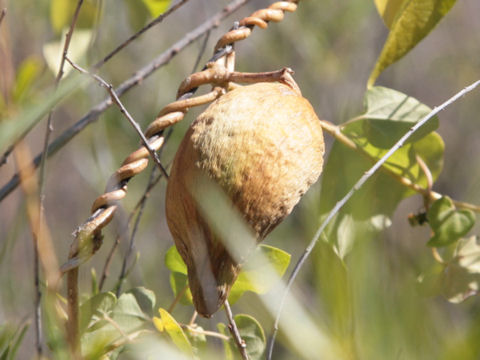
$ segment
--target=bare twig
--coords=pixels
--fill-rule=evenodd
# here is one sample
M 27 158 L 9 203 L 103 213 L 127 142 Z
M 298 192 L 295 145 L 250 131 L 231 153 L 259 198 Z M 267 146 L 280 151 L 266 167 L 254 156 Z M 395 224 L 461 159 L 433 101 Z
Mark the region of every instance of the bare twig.
M 173 57 L 183 50 L 189 45 L 208 32 L 219 26 L 220 22 L 251 0 L 234 0 L 223 9 L 214 15 L 205 22 L 187 34 L 180 40 L 174 44 L 150 63 L 138 71 L 130 78 L 123 82 L 120 86 L 115 89 L 116 96 L 121 96 L 132 88 L 140 84 L 153 73 L 161 67 L 169 63 Z M 53 141 L 51 143 L 48 148 L 47 157 L 52 156 L 78 134 L 85 129 L 86 126 L 97 120 L 99 116 L 109 108 L 113 103 L 112 99 L 109 97 L 94 107 L 84 116 L 72 126 L 66 130 Z M 0 189 L 0 201 L 10 194 L 19 184 L 18 172 Z M 33 166 L 37 168 L 43 153 L 39 153 L 35 158 Z
M 182 328 L 187 330 L 190 332 L 203 335 L 217 338 L 221 339 L 225 341 L 229 341 L 230 339 L 229 337 L 223 334 L 217 332 L 205 330 L 201 330 L 191 325 L 181 324 Z
M 46 162 L 48 155 L 48 146 L 53 128 L 53 119 L 54 107 L 49 112 L 45 132 L 42 156 L 40 161 L 39 180 L 39 227 L 43 227 L 44 221 L 45 180 L 46 168 Z M 75 26 L 79 15 L 83 0 L 78 0 L 78 2 L 68 31 L 66 35 L 61 59 L 59 69 L 55 81 L 55 88 L 57 88 L 64 74 L 64 67 L 65 61 Z M 36 337 L 37 344 L 36 349 L 38 358 L 42 358 L 42 344 L 41 327 L 39 323 L 36 327 L 37 332 Z M 37 246 L 34 245 L 35 283 L 38 287 L 40 274 L 39 274 Z M 38 288 L 37 293 L 39 297 L 36 312 L 35 310 L 36 322 L 40 322 L 39 317 L 41 313 L 40 303 L 41 293 L 40 289 Z
M 72 67 L 79 71 L 92 77 L 102 86 L 106 88 L 112 99 L 115 104 L 119 107 L 120 111 L 127 119 L 134 128 L 141 140 L 143 145 L 148 151 L 156 164 L 164 176 L 168 179 L 168 174 L 161 162 L 156 152 L 150 145 L 148 141 L 137 122 L 133 118 L 124 106 L 117 95 L 112 85 L 108 83 L 99 76 L 95 74 L 89 73 L 89 72 L 73 62 L 72 60 L 65 56 L 66 61 L 68 61 Z
M 165 18 L 171 14 L 190 0 L 179 0 L 174 4 L 165 12 L 161 14 L 149 23 L 136 33 L 131 36 L 124 42 L 118 46 L 111 52 L 100 61 L 96 63 L 93 67 L 97 69 L 104 65 L 108 61 L 115 55 L 124 48 L 148 30 L 154 26 L 162 22 Z
M 198 316 L 198 313 L 195 309 L 194 311 L 191 318 L 189 322 L 189 325 L 193 325 L 195 322 Z
M 417 162 L 420 168 L 424 174 L 427 180 L 427 186 L 426 190 L 429 194 L 422 194 L 423 196 L 425 210 L 428 211 L 430 204 L 432 196 L 431 194 L 433 185 L 433 177 L 431 172 L 424 160 L 417 154 L 416 157 Z
M 192 73 L 196 72 L 197 68 L 199 65 L 202 57 L 206 49 L 207 44 L 210 36 L 211 31 L 208 31 L 205 35 L 204 39 L 200 48 L 200 50 L 195 61 L 192 71 Z
M 416 131 L 437 114 L 462 97 L 473 90 L 480 85 L 480 79 L 472 84 L 463 89 L 439 106 L 434 108 L 433 110 L 414 125 L 407 133 L 403 135 L 391 149 L 380 159 L 359 179 L 348 193 L 339 201 L 335 205 L 326 218 L 319 227 L 308 246 L 297 262 L 287 282 L 284 293 L 280 301 L 270 343 L 268 348 L 267 359 L 270 360 L 272 357 L 274 344 L 278 330 L 280 318 L 286 299 L 291 287 L 304 263 L 314 248 L 325 228 L 328 224 L 347 202 L 364 184 L 396 151 L 402 147 L 405 143 Z
M 127 265 L 134 247 L 134 241 L 136 233 L 137 232 L 139 223 L 146 205 L 146 201 L 142 201 L 140 204 L 130 238 L 129 246 L 125 255 L 123 261 L 118 281 L 118 285 L 116 291 L 117 298 L 120 295 L 122 286 L 124 281 L 125 281 L 127 269 Z M 154 172 L 152 171 L 150 178 L 149 183 L 153 182 L 154 178 Z
M 228 300 L 226 300 L 224 304 L 225 310 L 229 324 L 228 327 L 232 335 L 238 349 L 241 355 L 243 360 L 248 360 L 249 358 L 248 354 L 246 350 L 246 344 L 244 340 L 242 340 L 239 332 L 235 322 L 233 316 Z
M 162 22 L 165 18 L 183 5 L 190 0 L 180 0 L 170 8 L 164 13 L 160 15 L 135 34 L 128 39 L 105 57 L 105 58 L 93 66 L 97 69 L 102 66 L 116 54 L 130 43 L 155 25 Z M 15 145 L 10 145 L 0 158 L 0 166 L 6 163 L 8 158 L 12 151 Z M 5 12 L 6 14 L 6 10 L 4 8 L 0 14 L 0 25 Z M 30 131 L 32 129 L 28 129 L 25 133 L 20 136 L 20 138 L 24 138 Z M 63 74 L 64 59 L 62 55 L 62 62 L 60 68 Z M 48 122 L 51 123 L 52 114 L 49 114 L 48 118 Z M 67 34 L 66 40 L 70 41 L 71 35 Z M 65 50 L 62 54 L 66 54 Z M 51 129 L 51 126 L 46 128 Z M 74 20 L 76 17 L 74 14 Z
M 8 9 L 4 8 L 0 11 L 0 26 L 3 21 L 7 12 L 7 10 Z

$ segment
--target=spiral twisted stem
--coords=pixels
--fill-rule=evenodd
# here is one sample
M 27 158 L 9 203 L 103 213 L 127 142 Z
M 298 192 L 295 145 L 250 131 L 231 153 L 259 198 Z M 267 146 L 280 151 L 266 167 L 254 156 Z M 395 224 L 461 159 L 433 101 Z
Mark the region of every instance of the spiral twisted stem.
M 265 9 L 258 10 L 240 21 L 228 32 L 220 38 L 215 47 L 213 62 L 208 63 L 204 70 L 191 75 L 184 80 L 179 87 L 177 94 L 177 101 L 170 103 L 161 110 L 158 116 L 148 127 L 145 132 L 145 136 L 151 149 L 158 151 L 164 144 L 163 130 L 168 127 L 182 120 L 189 108 L 205 104 L 213 101 L 225 93 L 231 81 L 247 83 L 253 83 L 261 81 L 283 81 L 295 89 L 296 85 L 290 75 L 291 70 L 287 69 L 266 73 L 241 73 L 233 71 L 235 58 L 233 44 L 248 37 L 256 26 L 263 29 L 267 28 L 270 21 L 278 22 L 283 20 L 285 12 L 295 12 L 299 0 L 275 2 Z M 117 207 L 117 202 L 126 197 L 128 181 L 134 176 L 142 172 L 148 165 L 150 154 L 146 147 L 142 146 L 127 156 L 121 166 L 110 178 L 107 184 L 105 192 L 94 201 L 91 211 L 92 215 L 75 231 L 75 239 L 71 246 L 68 262 L 62 266 L 62 272 L 67 272 L 79 266 L 95 253 L 101 246 L 101 231 L 112 219 Z M 206 84 L 214 84 L 213 91 L 201 96 L 192 97 L 198 87 Z

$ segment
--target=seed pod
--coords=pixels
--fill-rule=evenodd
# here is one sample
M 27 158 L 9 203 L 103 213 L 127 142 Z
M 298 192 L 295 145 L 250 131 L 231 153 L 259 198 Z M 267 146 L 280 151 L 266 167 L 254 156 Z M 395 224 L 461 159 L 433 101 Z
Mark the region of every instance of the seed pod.
M 319 120 L 309 102 L 295 90 L 281 83 L 259 83 L 232 90 L 214 102 L 193 122 L 182 141 L 174 160 L 167 188 L 166 201 L 166 214 L 168 225 L 178 250 L 187 266 L 189 283 L 195 307 L 200 316 L 210 317 L 225 301 L 241 267 L 230 255 L 222 241 L 209 226 L 197 204 L 195 194 L 202 190 L 200 179 L 206 176 L 218 184 L 228 196 L 260 241 L 290 213 L 301 197 L 318 178 L 322 170 L 324 147 L 323 135 Z

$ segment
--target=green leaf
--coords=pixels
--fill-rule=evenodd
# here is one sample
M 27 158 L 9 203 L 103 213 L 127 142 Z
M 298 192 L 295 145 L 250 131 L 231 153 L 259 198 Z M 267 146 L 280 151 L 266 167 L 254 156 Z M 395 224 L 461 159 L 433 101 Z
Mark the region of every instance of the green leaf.
M 103 319 L 103 313 L 110 313 L 113 309 L 117 301 L 116 295 L 111 292 L 106 292 L 95 295 L 83 303 L 80 307 L 80 322 L 79 329 L 80 333 L 82 333 L 88 328 L 93 326 L 99 321 Z
M 171 246 L 167 251 L 165 255 L 165 264 L 167 268 L 173 272 L 181 273 L 182 274 L 187 275 L 187 267 L 177 249 L 175 246 Z
M 259 294 L 263 294 L 269 291 L 275 284 L 275 279 L 271 279 L 265 268 L 273 268 L 279 279 L 283 276 L 290 262 L 291 256 L 286 252 L 278 248 L 263 244 L 256 248 L 253 254 L 248 258 L 231 290 L 229 297 L 229 301 L 232 305 L 246 291 L 251 291 Z
M 409 0 L 375 0 L 375 4 L 379 13 L 381 16 L 385 24 L 389 28 L 391 28 L 397 16 L 401 11 L 403 7 Z
M 0 326 L 0 360 L 12 360 L 16 359 L 16 355 L 26 333 L 29 327 L 29 322 L 15 329 L 13 325 L 7 324 Z
M 30 129 L 47 114 L 52 107 L 58 104 L 77 89 L 83 85 L 88 79 L 84 76 L 79 74 L 62 82 L 56 91 L 45 91 L 47 95 L 39 99 L 36 104 L 25 108 L 21 113 L 11 118 L 0 121 L 0 152 L 3 153 L 8 146 L 17 142 L 21 135 Z
M 172 316 L 164 309 L 160 308 L 159 310 L 160 318 L 154 318 L 155 325 L 158 329 L 166 332 L 169 336 L 178 349 L 187 354 L 192 356 L 194 355 L 192 346 L 186 335 L 180 326 Z
M 398 91 L 384 87 L 377 86 L 368 89 L 365 95 L 364 104 L 366 110 L 364 114 L 354 119 L 357 123 L 359 120 L 367 139 L 373 146 L 384 149 L 389 149 L 416 123 L 432 111 L 429 107 L 421 103 L 416 99 Z M 438 128 L 438 116 L 431 119 L 414 134 L 409 139 L 406 143 L 411 143 L 417 141 Z
M 376 80 L 383 70 L 401 58 L 420 42 L 437 24 L 448 12 L 457 0 L 413 0 L 398 4 L 392 2 L 394 15 L 388 13 L 388 21 L 390 24 L 390 31 L 381 53 L 369 78 L 368 83 L 368 87 L 373 86 Z M 389 7 L 380 5 L 381 10 Z
M 444 256 L 445 264 L 435 264 L 433 269 L 429 270 L 427 274 L 424 274 L 419 277 L 419 282 L 423 293 L 428 296 L 443 295 L 449 302 L 456 303 L 460 303 L 472 296 L 478 294 L 480 287 L 480 241 L 478 236 L 473 236 L 469 238 L 462 238 L 455 244 L 455 248 L 452 257 L 448 261 Z
M 454 205 L 448 197 L 443 197 L 435 201 L 431 206 L 427 214 L 428 221 L 434 233 L 434 235 L 428 243 L 429 246 L 438 247 L 449 245 L 457 240 L 469 232 L 475 223 L 475 214 L 469 210 L 456 210 Z
M 149 12 L 147 6 L 143 1 L 135 0 L 125 0 L 128 10 L 128 18 L 131 28 L 136 30 L 142 28 L 145 24 L 149 16 Z
M 259 322 L 254 318 L 248 315 L 240 314 L 234 317 L 235 322 L 239 331 L 241 338 L 245 341 L 247 353 L 250 360 L 261 360 L 266 347 L 266 340 L 264 332 Z M 228 360 L 241 359 L 239 352 L 234 342 L 233 338 L 227 332 L 225 324 L 219 323 L 217 327 L 221 333 L 227 336 L 230 336 L 230 340 L 228 342 L 224 340 L 223 341 L 225 348 L 225 358 Z
M 70 26 L 78 1 L 76 0 L 51 0 L 50 5 L 50 19 L 52 27 L 57 33 L 59 33 L 66 28 Z M 95 22 L 99 8 L 97 6 L 98 1 L 86 0 L 82 3 L 76 28 L 91 28 Z
M 112 318 L 117 324 L 121 330 L 125 333 L 139 329 L 148 319 L 143 312 L 138 303 L 134 295 L 130 293 L 124 293 L 119 297 L 116 305 L 114 309 L 113 308 Z
M 224 347 L 225 360 L 234 360 L 234 354 L 238 351 L 235 346 L 234 342 L 231 340 L 226 340 L 222 339 L 222 340 Z M 231 337 L 226 325 L 222 323 L 218 323 L 217 325 L 217 329 L 218 329 L 220 333 L 228 337 Z
M 37 57 L 32 56 L 23 61 L 18 68 L 14 88 L 12 94 L 12 98 L 14 102 L 18 104 L 22 102 L 28 96 L 33 84 L 38 77 L 40 73 L 42 65 L 41 60 Z
M 170 6 L 171 0 L 142 0 L 145 5 L 147 8 L 151 16 L 155 18 L 156 17 L 165 12 L 168 8 Z
M 189 305 L 193 304 L 193 300 L 191 292 L 188 286 L 188 279 L 187 275 L 181 273 L 175 272 L 170 273 L 170 284 L 175 297 L 177 296 L 179 292 L 184 291 L 185 287 L 187 287 L 184 294 L 180 299 L 180 303 L 184 305 Z
M 402 185 L 390 175 L 380 169 L 354 195 L 326 228 L 325 233 L 327 241 L 334 245 L 335 251 L 342 258 L 348 253 L 354 244 L 362 239 L 371 238 L 390 225 L 390 217 L 401 200 L 413 194 L 413 190 Z M 373 135 L 370 127 L 363 124 L 369 119 L 360 117 L 343 125 L 342 132 L 355 142 L 372 160 L 367 159 L 359 153 L 336 141 L 333 146 L 323 172 L 320 199 L 320 213 L 322 220 L 326 217 L 338 200 L 343 197 L 369 168 L 389 150 L 372 145 L 370 141 Z M 421 158 L 429 169 L 435 182 L 442 169 L 443 163 L 444 144 L 440 136 L 433 132 L 414 142 L 405 145 L 394 153 L 384 165 L 395 174 L 406 178 L 423 187 L 427 187 L 427 178 L 417 160 L 417 156 Z M 397 120 L 383 120 L 381 125 L 384 134 L 391 133 L 399 135 Z M 381 113 L 370 106 L 370 113 Z M 383 91 L 376 93 L 376 88 L 370 93 L 378 95 Z M 387 100 L 385 108 L 392 106 Z M 387 130 L 390 125 L 396 130 Z
M 128 291 L 127 294 L 132 294 L 135 298 L 143 313 L 149 316 L 152 316 L 155 307 L 156 299 L 154 292 L 144 287 L 137 287 Z
M 449 263 L 443 274 L 443 294 L 451 303 L 459 303 L 465 300 L 469 297 L 478 294 L 480 287 L 480 242 L 478 237 L 473 236 L 466 239 L 459 239 L 455 253 L 454 260 Z

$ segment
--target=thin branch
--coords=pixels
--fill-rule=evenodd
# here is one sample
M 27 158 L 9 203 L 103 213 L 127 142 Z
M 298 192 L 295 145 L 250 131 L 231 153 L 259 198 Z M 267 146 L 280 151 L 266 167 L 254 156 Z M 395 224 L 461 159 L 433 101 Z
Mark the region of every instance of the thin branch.
M 311 241 L 297 262 L 287 282 L 284 292 L 280 301 L 275 320 L 271 340 L 269 344 L 267 355 L 267 359 L 271 360 L 275 341 L 279 326 L 280 317 L 287 297 L 291 287 L 304 263 L 313 250 L 325 228 L 334 217 L 342 208 L 346 203 L 364 184 L 397 150 L 401 148 L 410 137 L 421 127 L 433 117 L 463 96 L 472 91 L 480 85 L 480 79 L 456 94 L 439 106 L 434 108 L 431 112 L 415 124 L 407 133 L 403 135 L 391 149 L 380 159 L 359 179 L 348 193 L 337 203 L 317 230 Z
M 243 360 L 248 360 L 249 358 L 248 354 L 246 350 L 246 344 L 244 340 L 242 340 L 242 339 L 235 322 L 233 316 L 228 300 L 225 300 L 224 306 L 227 317 L 229 323 L 228 327 L 232 335 L 238 349 L 241 355 Z
M 48 156 L 48 145 L 50 141 L 50 137 L 53 130 L 53 119 L 54 107 L 49 112 L 45 131 L 43 149 L 43 154 L 40 161 L 39 179 L 39 222 L 38 226 L 41 228 L 44 224 L 45 210 L 44 211 L 45 190 L 46 160 Z M 75 26 L 79 15 L 83 0 L 79 0 L 78 2 L 66 36 L 59 68 L 55 81 L 55 88 L 56 90 L 64 74 L 64 70 L 65 59 L 68 51 Z M 42 357 L 42 337 L 40 320 L 41 312 L 41 291 L 38 287 L 37 292 L 38 301 L 36 305 L 37 307 L 35 311 L 36 335 L 36 350 L 38 359 Z M 37 241 L 34 244 L 34 263 L 35 269 L 34 274 L 36 286 L 39 286 L 40 279 Z
M 198 313 L 195 309 L 189 322 L 190 327 L 191 325 L 192 327 L 195 322 L 198 316 Z
M 142 82 L 159 68 L 169 63 L 171 59 L 193 42 L 211 30 L 219 26 L 220 22 L 251 0 L 234 0 L 223 9 L 214 15 L 205 22 L 190 32 L 151 62 L 141 69 L 115 89 L 116 96 L 121 96 L 128 91 Z M 86 126 L 96 121 L 100 115 L 108 109 L 113 103 L 112 99 L 109 97 L 94 107 L 76 123 L 66 130 L 53 141 L 51 143 L 48 148 L 48 157 L 53 155 L 77 135 L 84 130 Z M 19 183 L 18 172 L 0 189 L 0 202 L 14 190 L 18 187 Z M 35 157 L 33 166 L 37 167 L 42 156 L 42 152 Z
M 192 73 L 195 73 L 200 63 L 202 57 L 205 52 L 206 48 L 210 35 L 210 33 L 212 32 L 208 31 L 205 36 L 194 64 L 192 71 Z
M 175 4 L 169 9 L 164 13 L 160 15 L 155 19 L 138 32 L 130 37 L 129 39 L 120 45 L 103 59 L 93 66 L 96 70 L 102 66 L 122 49 L 128 45 L 132 41 L 151 28 L 155 25 L 162 22 L 165 18 L 187 2 L 190 0 L 181 0 Z M 14 148 L 14 144 L 7 148 L 7 149 L 0 158 L 0 166 L 6 163 L 9 156 Z M 20 138 L 24 138 L 32 129 L 27 129 L 24 134 L 21 135 Z M 0 24 L 6 10 L 4 8 L 0 14 Z M 61 69 L 63 74 L 64 59 L 62 55 L 60 70 Z M 48 123 L 52 123 L 51 122 L 52 113 L 49 113 L 48 118 Z M 66 40 L 71 41 L 68 33 Z M 51 132 L 51 126 L 46 128 Z M 62 54 L 66 54 L 65 50 Z M 76 18 L 74 15 L 74 19 Z
M 96 70 L 102 66 L 120 51 L 141 35 L 154 26 L 162 22 L 165 18 L 171 14 L 187 2 L 190 0 L 180 0 L 169 8 L 167 11 L 161 14 L 156 18 L 149 23 L 136 33 L 128 38 L 127 40 L 118 46 L 111 52 L 100 61 L 93 66 Z
M 0 25 L 1 25 L 4 19 L 7 12 L 7 8 L 3 8 L 0 12 Z
M 42 353 L 41 312 L 41 303 L 42 293 L 40 289 L 39 263 L 41 262 L 45 275 L 48 293 L 55 294 L 58 287 L 60 279 L 60 274 L 58 270 L 58 263 L 48 228 L 41 217 L 40 204 L 38 197 L 38 184 L 33 167 L 31 165 L 31 159 L 30 152 L 27 145 L 21 140 L 15 149 L 14 154 L 15 161 L 20 169 L 21 186 L 26 198 L 27 214 L 32 234 L 34 253 L 34 276 L 35 296 L 34 300 L 35 308 L 35 346 L 37 355 Z
M 190 332 L 203 335 L 217 338 L 221 339 L 225 341 L 229 341 L 230 339 L 229 337 L 223 334 L 217 332 L 205 330 L 202 330 L 198 329 L 194 326 L 183 324 L 179 325 L 184 329 L 188 330 Z
M 378 160 L 369 155 L 362 147 L 358 145 L 347 136 L 341 132 L 341 127 L 324 120 L 320 120 L 323 129 L 331 135 L 338 141 L 361 154 L 374 163 Z M 434 201 L 442 197 L 440 193 L 426 189 L 416 183 L 405 177 L 404 177 L 385 166 L 382 166 L 381 169 L 384 173 L 390 176 L 404 186 L 409 188 L 425 197 L 428 197 L 430 201 Z M 471 210 L 480 214 L 480 206 L 455 200 L 452 200 L 456 207 Z
M 142 217 L 144 209 L 145 209 L 146 201 L 142 201 L 139 208 L 138 212 L 132 231 L 130 238 L 129 246 L 125 255 L 123 261 L 119 277 L 118 284 L 116 291 L 116 296 L 118 297 L 120 295 L 122 286 L 124 281 L 125 281 L 127 269 L 127 264 L 131 256 L 131 254 L 134 248 L 134 243 L 136 232 L 137 232 L 141 217 Z M 149 183 L 153 181 L 154 177 L 154 172 L 152 171 L 150 178 Z
M 73 62 L 73 61 L 66 56 L 64 57 L 69 63 L 72 67 L 81 72 L 92 77 L 102 86 L 106 88 L 112 99 L 115 104 L 119 107 L 120 111 L 126 118 L 134 128 L 141 140 L 143 145 L 148 151 L 150 155 L 164 176 L 168 179 L 168 174 L 163 165 L 162 165 L 157 153 L 151 147 L 148 141 L 137 122 L 133 118 L 124 106 L 117 95 L 112 85 L 108 83 L 99 76 L 95 74 L 89 73 L 89 72 Z

